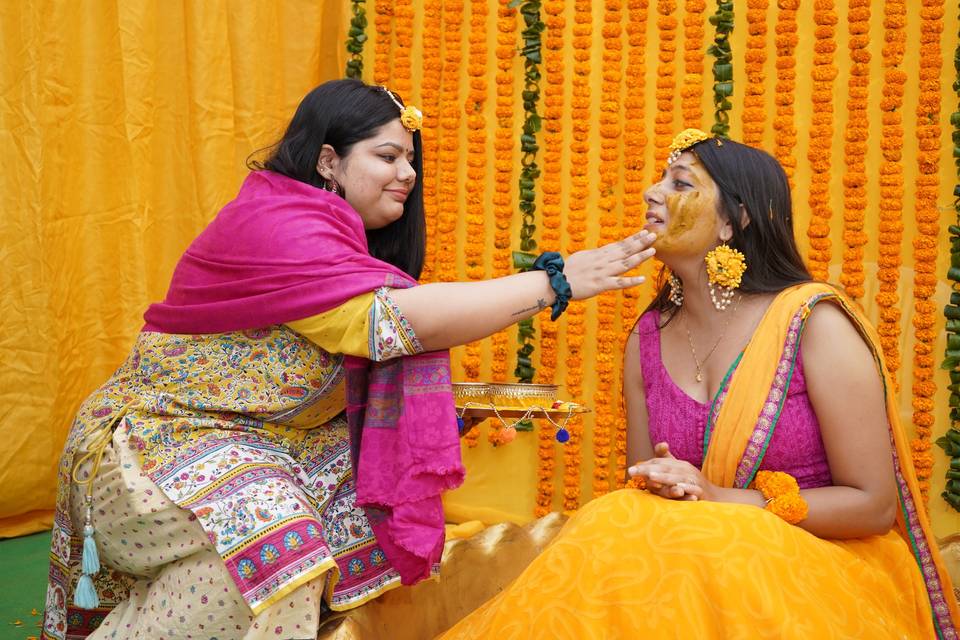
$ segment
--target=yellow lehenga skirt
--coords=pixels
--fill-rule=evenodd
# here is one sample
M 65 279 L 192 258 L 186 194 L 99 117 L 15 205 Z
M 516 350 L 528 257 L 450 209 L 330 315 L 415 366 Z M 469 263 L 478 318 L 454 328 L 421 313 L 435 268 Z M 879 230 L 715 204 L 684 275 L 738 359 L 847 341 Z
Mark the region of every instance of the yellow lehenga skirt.
M 444 640 L 471 638 L 609 640 L 615 638 L 694 638 L 701 639 L 770 638 L 825 639 L 834 638 L 936 638 L 923 577 L 906 543 L 895 531 L 865 539 L 834 541 L 821 539 L 757 507 L 722 503 L 671 501 L 639 490 L 625 489 L 589 502 L 571 519 L 552 544 L 508 587 L 442 636 Z
M 721 503 L 673 501 L 632 489 L 618 491 L 590 502 L 569 521 L 557 538 L 511 586 L 455 626 L 442 638 L 549 639 L 674 638 L 718 639 L 749 638 L 956 638 L 957 606 L 926 517 L 910 459 L 909 443 L 900 425 L 889 375 L 881 358 L 878 337 L 858 311 L 833 288 L 822 283 L 808 283 L 783 290 L 771 304 L 742 355 L 742 361 L 721 395 L 720 408 L 712 414 L 702 473 L 717 486 L 748 488 L 775 427 L 804 324 L 813 306 L 827 300 L 845 310 L 872 349 L 885 386 L 895 476 L 900 499 L 896 527 L 885 535 L 839 541 L 821 539 L 754 506 Z

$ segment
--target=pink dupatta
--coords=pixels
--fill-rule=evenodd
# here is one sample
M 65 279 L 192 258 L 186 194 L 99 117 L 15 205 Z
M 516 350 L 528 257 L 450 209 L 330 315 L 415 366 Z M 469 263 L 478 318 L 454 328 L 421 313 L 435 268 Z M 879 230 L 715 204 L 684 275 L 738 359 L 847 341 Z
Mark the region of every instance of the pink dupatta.
M 268 170 L 249 174 L 235 199 L 226 206 L 188 248 L 177 265 L 165 300 L 147 308 L 144 330 L 166 333 L 219 333 L 264 327 L 309 317 L 339 306 L 355 296 L 383 287 L 404 288 L 417 285 L 411 277 L 395 267 L 370 256 L 361 218 L 341 197 Z M 398 571 L 404 584 L 412 584 L 429 576 L 443 549 L 444 522 L 440 493 L 460 485 L 464 478 L 451 388 L 449 354 L 445 351 L 400 358 L 379 363 L 356 357 L 346 357 L 348 412 L 358 506 L 364 508 L 389 561 Z

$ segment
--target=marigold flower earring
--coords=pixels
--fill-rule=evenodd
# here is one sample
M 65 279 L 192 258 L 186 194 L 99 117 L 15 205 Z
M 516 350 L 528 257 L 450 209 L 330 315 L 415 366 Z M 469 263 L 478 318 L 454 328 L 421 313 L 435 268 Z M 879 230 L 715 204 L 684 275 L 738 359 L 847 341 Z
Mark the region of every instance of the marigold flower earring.
M 675 274 L 671 273 L 668 279 L 669 291 L 668 298 L 675 306 L 680 307 L 683 303 L 683 294 L 682 283 L 678 277 Z
M 707 253 L 705 258 L 711 299 L 714 306 L 718 311 L 724 311 L 733 299 L 735 290 L 740 286 L 743 274 L 747 267 L 744 254 L 723 243 Z

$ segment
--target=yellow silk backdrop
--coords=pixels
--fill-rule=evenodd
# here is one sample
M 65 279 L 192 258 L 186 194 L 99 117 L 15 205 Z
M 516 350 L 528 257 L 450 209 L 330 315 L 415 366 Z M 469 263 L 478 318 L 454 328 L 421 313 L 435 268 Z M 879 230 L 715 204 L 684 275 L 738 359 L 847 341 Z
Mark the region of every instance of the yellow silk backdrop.
M 0 363 L 0 536 L 18 535 L 49 525 L 54 496 L 56 462 L 72 417 L 82 399 L 108 377 L 129 350 L 148 302 L 162 298 L 177 257 L 219 208 L 233 197 L 245 173 L 245 156 L 277 138 L 300 98 L 321 80 L 341 75 L 344 5 L 307 0 L 275 2 L 71 2 L 38 0 L 0 3 L 0 39 L 5 45 L 0 71 L 3 99 L 0 103 L 0 216 L 0 243 L 4 269 L 0 270 Z
M 177 256 L 223 203 L 232 197 L 245 172 L 244 158 L 277 137 L 300 97 L 317 82 L 342 75 L 348 7 L 347 1 L 304 2 L 69 3 L 37 0 L 0 6 L 0 34 L 9 48 L 0 65 L 4 99 L 0 104 L 2 226 L 0 378 L 0 434 L 0 536 L 18 535 L 45 525 L 53 502 L 56 459 L 75 407 L 126 355 L 146 305 L 162 296 Z M 477 276 L 467 257 L 480 250 L 484 276 L 493 275 L 493 263 L 518 246 L 519 219 L 513 215 L 509 248 L 495 246 L 496 161 L 510 160 L 509 200 L 516 208 L 523 66 L 501 48 L 514 96 L 512 152 L 495 147 L 498 2 L 381 0 L 366 3 L 369 21 L 364 78 L 385 80 L 413 104 L 428 103 L 427 122 L 451 146 L 445 165 L 426 157 L 427 193 L 441 189 L 444 218 L 437 221 L 434 203 L 430 278 Z M 623 219 L 624 170 L 600 166 L 604 11 L 620 2 L 576 3 L 590 13 L 589 39 L 589 152 L 571 151 L 575 2 L 563 9 L 561 153 L 561 250 L 570 247 L 571 171 L 587 169 L 586 246 L 595 246 L 601 235 L 600 206 L 612 203 L 619 230 L 639 222 Z M 483 432 L 476 448 L 464 448 L 469 477 L 464 487 L 446 496 L 451 518 L 524 521 L 533 517 L 538 480 L 536 435 L 522 433 L 509 445 L 492 448 Z M 903 111 L 904 233 L 901 278 L 901 406 L 906 425 L 911 421 L 913 199 L 916 163 L 917 74 L 908 73 Z M 800 0 L 795 101 L 795 197 L 797 236 L 806 255 L 810 172 L 806 161 L 812 112 L 813 2 Z M 870 88 L 864 308 L 876 321 L 877 216 L 883 3 L 872 1 L 871 35 Z M 838 22 L 831 183 L 832 281 L 838 281 L 842 252 L 845 101 L 851 59 L 847 52 L 846 3 L 840 1 Z M 654 161 L 658 49 L 657 2 L 622 2 L 625 27 L 628 5 L 647 7 L 643 129 L 650 143 L 642 149 L 617 147 L 618 157 L 641 155 L 645 185 L 659 170 Z M 936 274 L 945 274 L 954 175 L 947 123 L 956 101 L 945 91 L 941 106 L 940 198 L 942 234 Z M 597 302 L 587 302 L 580 401 L 596 409 L 597 338 Z M 732 37 L 735 74 L 731 138 L 742 134 L 746 0 L 735 1 L 737 28 Z M 565 490 L 581 503 L 592 495 L 594 414 L 584 419 L 579 467 L 569 470 L 577 479 Z M 937 449 L 929 504 L 938 536 L 957 531 L 960 517 L 941 501 L 944 459 Z M 775 1 L 768 15 L 764 148 L 773 148 Z M 672 131 L 681 129 L 684 3 L 662 2 L 678 20 Z M 635 312 L 616 297 L 613 391 L 601 399 L 617 416 L 621 337 Z M 470 89 L 486 91 L 480 110 L 487 133 L 482 154 L 470 153 L 466 108 L 477 103 Z M 941 39 L 943 87 L 950 87 L 958 18 L 948 12 Z M 906 70 L 918 69 L 919 22 L 912 11 L 907 20 Z M 559 322 L 556 383 L 567 381 L 566 317 Z M 556 444 L 553 508 L 563 508 L 564 449 Z M 935 437 L 947 427 L 945 376 L 939 371 Z M 700 83 L 704 129 L 711 124 L 709 56 Z M 480 379 L 491 378 L 491 345 L 481 345 Z M 484 188 L 468 198 L 468 167 L 483 174 Z M 620 90 L 621 107 L 639 78 L 626 75 Z M 948 286 L 938 287 L 937 305 L 946 302 Z M 472 205 L 484 206 L 480 220 L 468 215 Z M 453 356 L 462 380 L 463 348 Z M 510 372 L 516 335 L 509 332 Z M 640 303 L 649 300 L 650 287 L 643 288 Z M 631 50 L 622 34 L 624 61 Z M 438 80 L 444 102 L 436 103 Z M 707 44 L 714 31 L 706 24 Z

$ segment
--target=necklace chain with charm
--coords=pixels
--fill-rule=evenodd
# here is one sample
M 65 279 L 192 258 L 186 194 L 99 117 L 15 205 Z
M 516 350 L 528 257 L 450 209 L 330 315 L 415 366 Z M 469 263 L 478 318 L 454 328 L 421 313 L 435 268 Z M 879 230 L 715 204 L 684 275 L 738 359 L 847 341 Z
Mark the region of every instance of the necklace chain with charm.
M 702 361 L 698 359 L 690 330 L 685 318 L 684 319 L 684 325 L 692 355 L 694 360 L 697 372 L 696 379 L 698 383 L 703 381 L 703 374 L 702 370 L 711 356 L 712 356 L 724 338 L 732 318 L 738 309 L 743 297 L 741 293 L 734 308 L 728 316 L 721 333 L 714 345 L 707 354 Z

